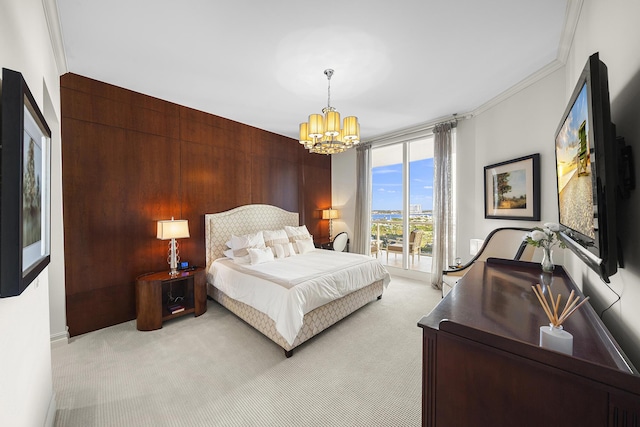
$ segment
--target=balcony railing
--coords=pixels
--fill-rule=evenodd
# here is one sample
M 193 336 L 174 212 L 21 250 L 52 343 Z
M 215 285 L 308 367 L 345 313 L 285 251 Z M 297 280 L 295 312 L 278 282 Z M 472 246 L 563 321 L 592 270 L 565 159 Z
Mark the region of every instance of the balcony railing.
M 377 244 L 380 250 L 385 250 L 389 244 L 400 243 L 403 239 L 403 222 L 402 218 L 394 218 L 388 220 L 376 219 L 372 219 L 371 235 L 373 244 Z M 410 218 L 409 225 L 409 229 L 406 234 L 407 238 L 412 230 L 423 230 L 423 236 L 420 247 L 420 253 L 423 255 L 431 256 L 432 252 L 433 238 L 433 223 L 431 217 Z

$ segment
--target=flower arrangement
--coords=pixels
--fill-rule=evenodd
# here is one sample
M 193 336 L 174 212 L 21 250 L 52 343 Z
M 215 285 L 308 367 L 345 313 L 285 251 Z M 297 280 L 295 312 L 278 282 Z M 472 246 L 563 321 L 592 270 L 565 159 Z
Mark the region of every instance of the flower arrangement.
M 559 235 L 560 229 L 560 225 L 553 223 L 545 223 L 544 228 L 534 227 L 532 231 L 526 234 L 523 239 L 526 243 L 543 249 L 543 258 L 541 264 L 544 272 L 552 272 L 554 268 L 551 252 L 551 248 L 557 244 L 562 248 L 566 248 L 566 244 L 561 240 Z
M 532 231 L 526 234 L 523 239 L 529 244 L 536 247 L 540 247 L 544 249 L 549 250 L 557 244 L 562 248 L 566 248 L 565 243 L 560 239 L 559 234 L 560 228 L 558 224 L 554 223 L 545 223 L 544 228 L 534 227 Z

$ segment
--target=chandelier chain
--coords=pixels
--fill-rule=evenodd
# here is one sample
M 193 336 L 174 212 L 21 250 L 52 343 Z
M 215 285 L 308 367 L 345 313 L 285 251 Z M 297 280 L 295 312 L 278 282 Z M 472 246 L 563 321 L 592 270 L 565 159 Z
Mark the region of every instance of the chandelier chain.
M 328 95 L 328 99 L 326 111 L 323 110 L 323 112 L 329 111 L 333 111 L 336 110 L 332 108 L 330 104 L 330 95 L 331 97 L 330 90 L 330 83 L 334 70 L 332 69 L 328 69 L 324 71 L 324 73 L 327 77 L 328 81 L 328 91 L 327 89 Z

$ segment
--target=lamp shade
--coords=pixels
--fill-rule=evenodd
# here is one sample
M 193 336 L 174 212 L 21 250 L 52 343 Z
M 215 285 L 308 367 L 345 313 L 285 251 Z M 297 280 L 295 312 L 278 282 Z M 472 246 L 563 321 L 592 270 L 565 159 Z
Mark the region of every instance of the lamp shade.
M 319 114 L 312 114 L 309 116 L 308 135 L 312 138 L 320 138 L 323 136 L 324 132 L 323 116 Z
M 188 220 L 176 220 L 173 219 L 169 220 L 162 220 L 157 222 L 157 239 L 164 240 L 174 239 L 181 238 L 188 238 L 190 237 L 188 225 Z
M 340 132 L 340 114 L 336 111 L 327 111 L 325 114 L 324 124 L 325 126 L 325 130 L 324 134 L 327 136 L 332 137 L 338 136 Z
M 338 211 L 333 209 L 322 210 L 322 219 L 337 219 L 338 217 Z
M 343 138 L 346 140 L 352 140 L 359 139 L 359 134 L 357 117 L 354 116 L 344 117 L 343 126 Z

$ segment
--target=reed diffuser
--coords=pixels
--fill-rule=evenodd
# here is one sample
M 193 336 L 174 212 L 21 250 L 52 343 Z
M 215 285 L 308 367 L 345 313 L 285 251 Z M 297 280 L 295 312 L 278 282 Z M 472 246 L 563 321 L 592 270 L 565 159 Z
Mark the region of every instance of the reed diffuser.
M 548 301 L 539 283 L 535 286 L 531 286 L 550 322 L 548 326 L 540 326 L 540 346 L 568 354 L 572 354 L 573 350 L 573 336 L 563 329 L 562 325 L 566 320 L 570 316 L 581 306 L 588 301 L 589 297 L 585 298 L 579 302 L 580 298 L 576 296 L 574 291 L 572 290 L 561 312 L 560 311 L 561 301 L 562 297 L 559 293 L 555 299 L 549 290 Z

